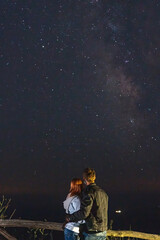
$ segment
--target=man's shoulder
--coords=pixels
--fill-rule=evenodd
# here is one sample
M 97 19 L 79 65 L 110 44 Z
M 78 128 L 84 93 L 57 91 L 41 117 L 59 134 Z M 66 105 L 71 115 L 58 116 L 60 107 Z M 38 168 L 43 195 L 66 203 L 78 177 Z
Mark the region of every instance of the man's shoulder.
M 90 184 L 87 188 L 87 192 L 89 193 L 93 193 L 99 191 L 104 191 L 104 190 L 94 183 L 95 184 Z
M 92 191 L 92 189 L 95 190 L 102 190 L 102 188 L 95 183 L 94 183 L 92 184 L 91 184 L 88 186 L 90 190 L 91 189 Z
M 108 196 L 104 189 L 103 189 L 99 186 L 95 184 L 91 186 L 91 191 L 92 193 L 96 193 L 96 191 L 99 195 L 99 193 L 106 196 L 107 198 Z

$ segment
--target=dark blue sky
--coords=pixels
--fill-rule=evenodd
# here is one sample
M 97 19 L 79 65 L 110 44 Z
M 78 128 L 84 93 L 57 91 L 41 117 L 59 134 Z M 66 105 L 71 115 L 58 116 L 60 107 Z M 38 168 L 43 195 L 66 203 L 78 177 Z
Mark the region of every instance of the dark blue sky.
M 113 193 L 159 193 L 160 185 L 160 97 L 159 38 L 160 19 L 159 15 L 160 7 L 159 1 L 110 1 L 92 0 L 80 1 L 76 0 L 58 1 L 36 0 L 31 1 L 1 0 L 0 5 L 1 10 L 0 39 L 1 92 L 0 101 L 1 114 L 0 133 L 0 157 L 1 161 L 0 188 L 1 194 L 26 193 L 47 193 L 65 196 L 70 179 L 75 176 L 80 176 L 85 166 L 95 167 L 97 173 L 97 182 L 107 191 Z

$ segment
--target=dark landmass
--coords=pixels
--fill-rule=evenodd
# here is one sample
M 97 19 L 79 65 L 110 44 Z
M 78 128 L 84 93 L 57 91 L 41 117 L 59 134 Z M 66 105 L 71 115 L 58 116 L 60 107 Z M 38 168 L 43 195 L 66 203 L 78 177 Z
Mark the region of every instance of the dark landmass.
M 130 230 L 149 233 L 158 234 L 160 233 L 159 226 L 160 209 L 159 202 L 160 196 L 157 194 L 141 194 L 134 196 L 134 194 L 110 194 L 109 201 L 109 226 L 112 219 L 113 221 L 112 228 L 115 230 Z M 62 204 L 63 200 L 63 196 L 59 196 L 59 198 L 53 195 L 13 195 L 11 196 L 6 196 L 12 199 L 11 205 L 9 211 L 16 209 L 16 212 L 13 218 L 19 218 L 33 220 L 44 220 L 56 222 L 63 222 L 63 220 L 65 215 Z M 116 214 L 115 211 L 120 209 L 122 211 L 120 214 Z

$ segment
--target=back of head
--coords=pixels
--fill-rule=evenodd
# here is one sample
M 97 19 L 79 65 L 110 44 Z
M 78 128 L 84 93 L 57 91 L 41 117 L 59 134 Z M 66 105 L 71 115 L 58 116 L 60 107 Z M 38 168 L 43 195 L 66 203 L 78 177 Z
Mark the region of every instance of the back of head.
M 94 183 L 96 178 L 96 173 L 94 169 L 92 168 L 86 168 L 85 170 L 84 168 L 83 177 L 85 179 L 90 183 Z
M 82 180 L 78 178 L 73 178 L 70 185 L 70 196 L 78 195 L 79 196 L 80 195 L 82 190 L 83 184 Z

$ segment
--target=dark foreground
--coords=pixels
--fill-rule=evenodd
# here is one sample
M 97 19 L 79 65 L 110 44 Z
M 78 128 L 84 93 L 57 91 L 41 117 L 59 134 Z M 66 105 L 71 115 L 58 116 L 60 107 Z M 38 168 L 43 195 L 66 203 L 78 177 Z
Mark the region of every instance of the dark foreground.
M 109 208 L 109 227 L 111 224 L 111 220 L 113 220 L 111 227 L 116 230 L 132 230 L 136 231 L 156 234 L 160 234 L 159 224 L 160 214 L 159 195 L 139 195 L 137 198 L 133 195 L 124 195 L 126 194 L 118 195 L 110 195 Z M 58 222 L 63 222 L 64 217 L 64 213 L 62 205 L 63 197 L 55 200 L 55 196 L 37 195 L 13 195 L 11 196 L 5 196 L 12 198 L 11 205 L 9 211 L 11 211 L 16 208 L 16 212 L 13 218 L 18 218 L 34 220 L 44 220 Z M 21 240 L 29 240 L 29 234 L 27 229 L 12 229 L 9 231 L 13 232 L 16 237 Z M 52 231 L 48 231 L 48 236 L 45 237 L 46 240 L 58 239 L 59 240 L 63 239 L 63 232 Z M 119 209 L 123 212 L 120 214 L 116 214 L 114 210 L 118 210 Z M 33 236 L 30 239 L 34 239 Z

